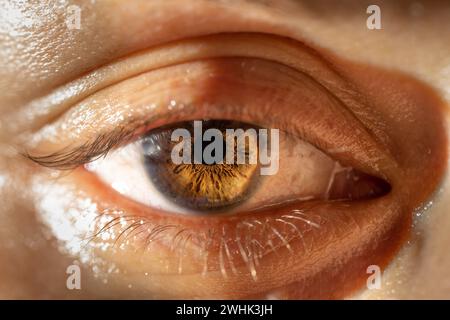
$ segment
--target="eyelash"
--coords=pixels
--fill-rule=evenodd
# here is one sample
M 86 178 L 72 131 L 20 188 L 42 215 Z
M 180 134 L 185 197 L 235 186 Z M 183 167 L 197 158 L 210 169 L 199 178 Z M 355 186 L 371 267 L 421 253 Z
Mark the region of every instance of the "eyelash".
M 60 170 L 72 170 L 82 165 L 105 156 L 114 148 L 118 145 L 130 139 L 133 135 L 133 131 L 129 131 L 122 128 L 109 133 L 99 135 L 96 139 L 91 142 L 88 142 L 70 151 L 61 150 L 44 156 L 34 156 L 27 152 L 23 154 L 28 159 L 42 166 Z
M 236 267 L 244 263 L 254 281 L 258 281 L 257 272 L 259 262 L 266 254 L 273 253 L 277 254 L 279 250 L 286 248 L 290 254 L 295 254 L 289 243 L 296 239 L 300 239 L 303 243 L 303 249 L 308 250 L 298 223 L 305 224 L 312 229 L 320 229 L 324 218 L 318 215 L 307 215 L 303 210 L 295 209 L 288 214 L 276 219 L 271 218 L 259 219 L 244 219 L 236 226 L 234 235 L 227 234 L 225 226 L 219 231 L 210 228 L 205 232 L 200 234 L 192 229 L 178 225 L 170 224 L 156 225 L 150 228 L 151 220 L 143 216 L 123 216 L 111 217 L 98 232 L 86 239 L 86 246 L 92 241 L 114 231 L 114 227 L 118 225 L 124 225 L 115 237 L 113 247 L 119 248 L 130 239 L 142 233 L 146 234 L 145 239 L 140 248 L 142 255 L 150 250 L 151 243 L 161 236 L 165 236 L 167 232 L 172 231 L 170 250 L 176 254 L 178 262 L 177 270 L 178 274 L 183 273 L 182 261 L 185 249 L 189 242 L 200 248 L 200 255 L 203 262 L 202 274 L 205 275 L 209 271 L 208 260 L 209 252 L 219 244 L 219 271 L 224 278 L 228 277 L 227 264 L 233 274 L 237 274 Z M 275 226 L 276 221 L 290 227 L 292 233 L 288 237 L 285 232 L 280 232 Z M 230 252 L 230 248 L 233 243 L 238 249 L 238 255 L 243 261 L 236 261 Z M 97 217 L 99 220 L 109 213 L 103 213 Z M 260 228 L 257 233 L 251 231 Z M 243 228 L 247 228 L 244 232 L 240 232 Z
M 114 149 L 120 146 L 138 139 L 148 131 L 150 126 L 155 127 L 154 123 L 159 122 L 158 120 L 166 121 L 161 125 L 166 125 L 166 122 L 176 122 L 180 119 L 184 121 L 181 115 L 176 116 L 171 119 L 164 120 L 160 119 L 140 120 L 133 120 L 111 131 L 99 135 L 94 139 L 72 149 L 68 147 L 58 151 L 45 155 L 34 155 L 30 152 L 26 151 L 22 153 L 24 157 L 41 166 L 53 169 L 62 170 L 72 170 L 78 167 L 106 156 L 110 152 Z M 233 119 L 237 119 L 245 113 L 250 117 L 255 117 L 258 119 L 264 119 L 269 113 L 273 118 L 273 114 L 268 110 L 244 110 L 244 108 L 233 108 L 233 112 L 227 111 L 233 115 Z M 285 121 L 277 126 L 293 135 L 300 135 L 294 124 L 289 121 Z

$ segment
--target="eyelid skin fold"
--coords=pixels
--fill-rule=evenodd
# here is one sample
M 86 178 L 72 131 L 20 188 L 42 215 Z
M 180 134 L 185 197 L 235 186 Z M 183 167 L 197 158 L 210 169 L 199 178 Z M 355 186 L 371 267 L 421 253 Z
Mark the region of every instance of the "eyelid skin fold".
M 110 146 L 112 141 L 121 142 L 117 137 L 123 136 L 126 141 L 137 128 L 142 132 L 163 124 L 184 120 L 194 120 L 198 118 L 235 119 L 268 127 L 282 128 L 299 137 L 318 146 L 341 162 L 385 179 L 382 168 L 396 168 L 389 154 L 381 152 L 379 142 L 371 136 L 350 111 L 331 93 L 312 79 L 288 67 L 264 60 L 224 58 L 182 64 L 146 73 L 104 90 L 84 100 L 50 127 L 44 127 L 39 135 L 45 138 L 39 147 L 41 154 L 29 153 L 38 162 L 45 163 L 53 158 L 64 168 L 64 157 L 70 169 L 70 155 L 79 158 L 89 158 L 79 154 L 94 148 L 93 157 L 101 156 L 101 152 L 107 152 L 109 148 L 96 148 L 105 137 L 112 136 L 103 143 Z M 70 135 L 56 135 L 47 133 L 66 130 Z M 357 141 L 351 137 L 355 133 L 362 138 Z M 81 140 L 87 141 L 74 151 Z M 289 121 L 293 117 L 299 120 L 295 123 Z M 192 90 L 193 84 L 198 89 Z M 334 121 L 337 116 L 340 120 Z
M 213 58 L 228 57 L 257 58 L 267 60 L 273 60 L 297 70 L 315 79 L 328 89 L 341 87 L 339 91 L 345 94 L 348 90 L 340 78 L 327 62 L 311 49 L 296 41 L 289 39 L 267 34 L 256 34 L 237 33 L 235 34 L 219 34 L 184 40 L 162 45 L 136 53 L 100 68 L 60 87 L 45 96 L 31 102 L 18 111 L 24 115 L 16 118 L 28 122 L 23 124 L 14 124 L 19 127 L 25 126 L 35 130 L 51 119 L 57 118 L 70 107 L 102 89 L 139 74 L 162 68 L 187 62 Z M 8 125 L 7 120 L 4 125 Z
M 142 70 L 139 74 L 91 94 L 53 122 L 33 135 L 34 148 L 30 149 L 30 155 L 42 161 L 46 155 L 82 145 L 112 128 L 124 128 L 132 122 L 132 129 L 142 128 L 146 130 L 182 119 L 239 117 L 241 121 L 258 121 L 260 125 L 276 125 L 292 131 L 332 156 L 368 173 L 386 179 L 392 186 L 391 192 L 385 196 L 367 201 L 294 203 L 261 211 L 225 217 L 195 220 L 189 217 L 177 217 L 146 207 L 123 197 L 104 185 L 90 173 L 80 168 L 54 179 L 46 177 L 52 171 L 36 167 L 42 180 L 36 179 L 33 184 L 39 191 L 35 201 L 43 220 L 53 231 L 57 231 L 63 212 L 86 223 L 88 227 L 77 230 L 81 239 L 90 239 L 84 247 L 68 246 L 74 241 L 61 241 L 71 254 L 83 256 L 85 263 L 91 263 L 101 269 L 99 261 L 113 262 L 119 270 L 127 270 L 133 285 L 156 297 L 255 298 L 338 298 L 352 292 L 366 281 L 366 266 L 374 264 L 385 266 L 407 237 L 412 211 L 426 200 L 437 185 L 445 167 L 446 152 L 439 98 L 424 85 L 406 76 L 367 66 L 355 65 L 336 58 L 326 63 L 318 54 L 306 53 L 290 40 L 261 35 L 220 35 L 201 39 L 187 40 L 178 44 L 205 54 L 204 59 L 193 59 L 154 70 Z M 238 50 L 239 57 L 213 57 L 220 48 Z M 48 206 L 63 186 L 65 191 L 56 206 Z M 130 59 L 145 59 L 145 54 L 159 49 L 152 49 Z M 258 57 L 256 52 L 272 52 L 274 56 Z M 187 284 L 182 288 L 176 285 L 180 280 Z M 287 127 L 286 122 L 299 119 Z M 236 45 L 245 40 L 246 45 Z

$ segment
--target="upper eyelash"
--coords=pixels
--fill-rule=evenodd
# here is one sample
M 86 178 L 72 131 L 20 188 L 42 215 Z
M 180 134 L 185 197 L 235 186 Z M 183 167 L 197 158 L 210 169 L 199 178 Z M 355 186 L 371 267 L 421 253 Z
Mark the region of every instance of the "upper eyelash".
M 106 156 L 110 151 L 125 141 L 129 140 L 134 136 L 135 132 L 133 129 L 129 129 L 125 127 L 120 127 L 110 132 L 101 134 L 92 141 L 87 142 L 73 149 L 67 150 L 68 148 L 46 155 L 33 155 L 27 152 L 23 154 L 26 158 L 44 167 L 62 170 L 71 170 L 85 164 Z
M 151 123 L 159 119 L 154 117 L 150 119 L 131 119 L 128 123 L 116 128 L 109 132 L 99 134 L 94 140 L 88 141 L 81 145 L 74 148 L 68 147 L 50 154 L 44 155 L 34 155 L 28 152 L 23 152 L 22 155 L 26 158 L 41 166 L 59 170 L 72 170 L 80 166 L 106 156 L 113 149 L 136 137 L 138 129 L 147 127 Z M 283 124 L 279 127 L 283 127 L 292 134 L 302 137 L 302 133 L 298 132 L 298 128 L 289 121 L 283 121 Z M 238 109 L 233 111 L 236 113 L 252 112 L 251 110 Z M 258 110 L 259 117 L 270 110 Z

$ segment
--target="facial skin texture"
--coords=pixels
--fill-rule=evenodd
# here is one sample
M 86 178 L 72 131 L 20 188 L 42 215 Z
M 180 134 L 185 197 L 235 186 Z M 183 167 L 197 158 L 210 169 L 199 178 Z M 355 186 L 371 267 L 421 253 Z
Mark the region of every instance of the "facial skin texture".
M 23 141 L 21 134 L 41 127 L 59 115 L 67 97 L 57 97 L 55 106 L 40 103 L 29 104 L 60 86 L 100 66 L 114 61 L 131 53 L 174 40 L 225 32 L 253 32 L 274 34 L 291 37 L 327 55 L 350 76 L 362 70 L 340 62 L 341 58 L 354 63 L 403 72 L 432 87 L 447 105 L 450 101 L 450 42 L 445 40 L 450 38 L 450 4 L 438 1 L 416 2 L 411 1 L 377 2 L 382 11 L 382 30 L 367 30 L 366 25 L 366 9 L 371 2 L 355 1 L 336 2 L 326 1 L 188 1 L 136 1 L 92 1 L 66 2 L 40 1 L 34 4 L 11 1 L 2 2 L 0 9 L 0 59 L 3 63 L 0 72 L 0 213 L 0 298 L 61 298 L 146 297 L 143 293 L 126 284 L 139 282 L 122 273 L 106 286 L 89 268 L 82 268 L 84 290 L 69 291 L 66 287 L 66 269 L 75 259 L 58 251 L 55 237 L 44 228 L 32 200 L 35 192 L 26 184 L 30 175 L 35 174 L 28 161 L 15 151 Z M 382 288 L 354 293 L 354 298 L 450 298 L 448 291 L 450 284 L 450 257 L 448 253 L 450 218 L 448 214 L 450 187 L 445 178 L 433 199 L 433 205 L 425 211 L 412 230 L 414 236 L 384 271 Z M 82 30 L 68 30 L 61 15 L 69 4 L 79 4 L 82 9 Z M 377 81 L 375 77 L 359 83 L 374 100 L 377 93 L 391 94 L 389 88 L 371 92 L 370 84 Z M 395 117 L 402 117 L 401 109 L 396 111 Z M 399 96 L 399 105 L 404 97 Z

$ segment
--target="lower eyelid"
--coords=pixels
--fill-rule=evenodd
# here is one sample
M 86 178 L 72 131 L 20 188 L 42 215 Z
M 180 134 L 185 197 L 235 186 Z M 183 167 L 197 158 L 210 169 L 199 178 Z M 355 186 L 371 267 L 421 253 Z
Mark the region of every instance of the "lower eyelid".
M 280 297 L 301 297 L 316 290 L 315 285 L 307 280 L 324 267 L 347 252 L 353 263 L 361 252 L 379 253 L 370 256 L 370 260 L 383 263 L 394 251 L 402 234 L 390 234 L 385 226 L 401 223 L 399 208 L 391 208 L 389 197 L 359 204 L 333 203 L 329 204 L 311 203 L 306 206 L 295 205 L 256 214 L 252 213 L 245 216 L 195 220 L 181 217 L 175 220 L 163 212 L 158 213 L 127 200 L 110 189 L 103 186 L 84 170 L 80 169 L 62 179 L 69 185 L 76 186 L 73 190 L 84 190 L 82 194 L 74 194 L 74 198 L 69 201 L 70 211 L 63 207 L 51 209 L 61 212 L 79 214 L 76 231 L 84 235 L 85 242 L 77 254 L 87 259 L 86 263 L 96 265 L 99 272 L 106 272 L 97 264 L 103 259 L 132 273 L 164 276 L 165 281 L 175 281 L 179 275 L 197 278 L 203 282 L 227 283 L 229 292 L 241 291 L 243 296 L 253 296 L 276 289 Z M 41 203 L 55 198 L 50 189 L 62 191 L 61 185 L 54 185 L 47 189 L 41 184 L 39 188 L 42 196 Z M 307 281 L 303 292 L 289 293 L 291 289 L 282 289 L 283 285 L 291 284 L 295 281 Z M 256 250 L 256 241 L 264 244 L 266 250 L 261 256 L 249 258 L 251 252 Z M 160 297 L 176 293 L 159 288 Z M 141 220 L 144 226 L 127 235 L 133 228 L 141 225 Z M 90 211 L 89 207 L 94 208 L 89 218 L 82 219 Z M 372 246 L 367 250 L 361 248 L 370 242 Z M 202 295 L 193 288 L 192 296 Z M 149 292 L 156 289 L 147 283 Z M 149 234 L 153 234 L 153 241 L 148 242 Z M 392 239 L 391 243 L 381 242 L 387 238 Z M 367 257 L 362 256 L 360 261 L 367 262 Z M 60 224 L 65 217 L 58 215 Z M 358 274 L 365 274 L 365 270 L 359 269 Z M 65 244 L 73 247 L 73 240 Z M 332 293 L 324 290 L 325 296 Z M 54 213 L 46 218 L 56 217 Z M 219 295 L 227 295 L 225 290 Z M 223 242 L 227 243 L 228 253 Z

